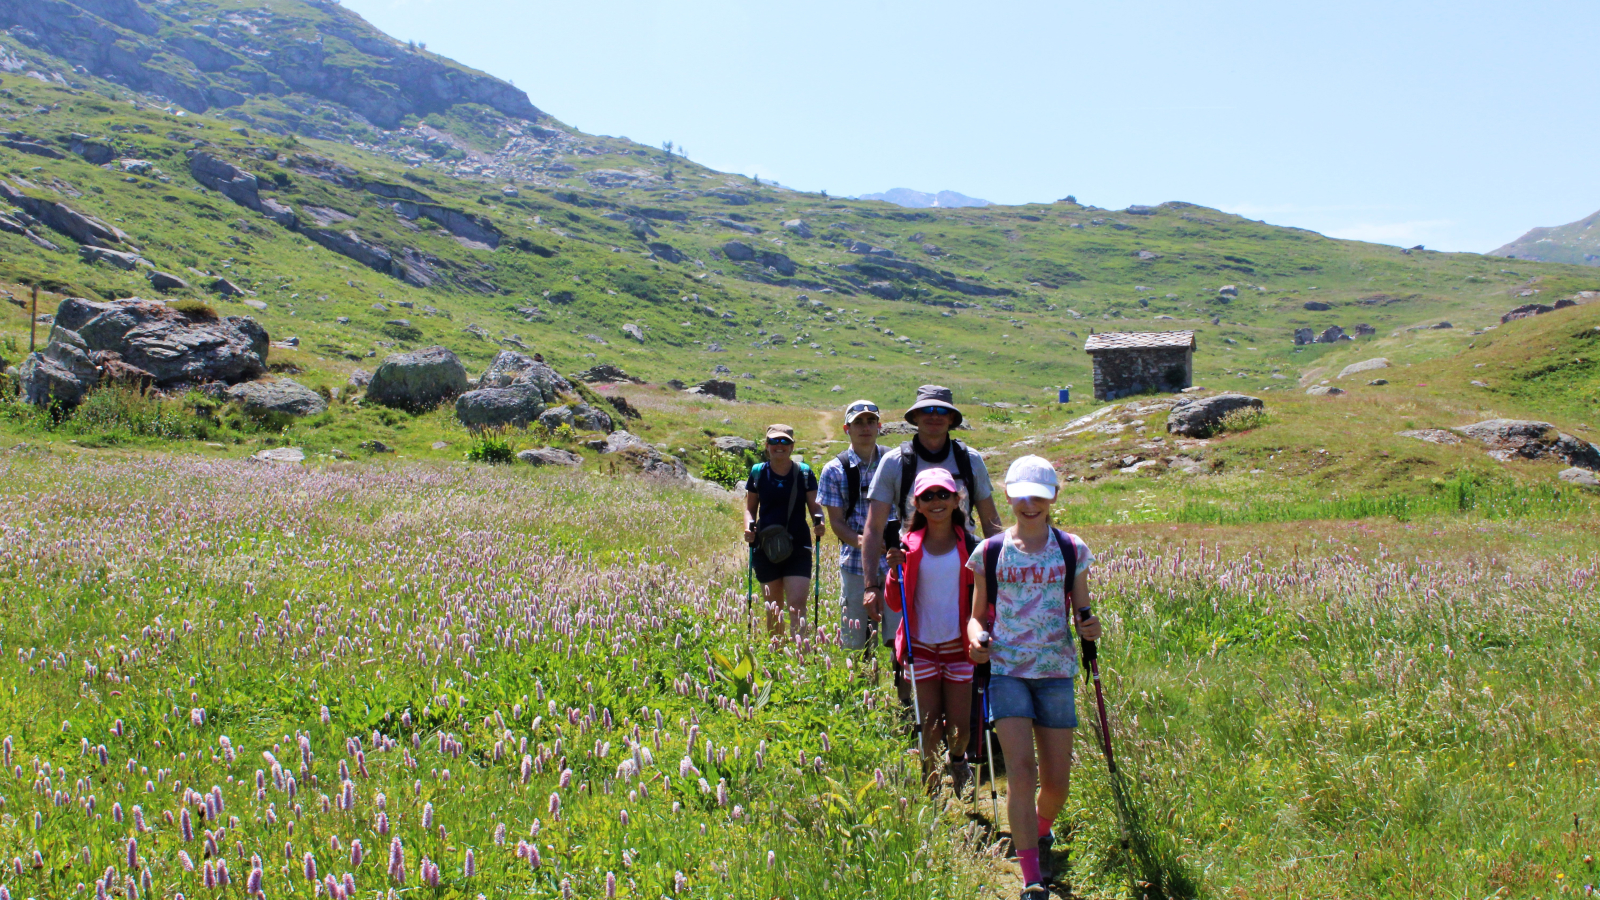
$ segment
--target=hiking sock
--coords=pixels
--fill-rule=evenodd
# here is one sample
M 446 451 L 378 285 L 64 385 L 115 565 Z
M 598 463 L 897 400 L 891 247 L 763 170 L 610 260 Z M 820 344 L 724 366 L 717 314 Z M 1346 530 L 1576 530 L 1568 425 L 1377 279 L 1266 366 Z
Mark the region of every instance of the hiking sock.
M 1048 818 L 1041 815 L 1037 815 L 1038 829 L 1038 837 L 1043 838 L 1051 833 L 1053 826 L 1053 817 Z
M 1039 852 L 1037 848 L 1018 850 L 1018 859 L 1021 867 L 1024 885 L 1040 884 L 1041 878 L 1039 856 Z

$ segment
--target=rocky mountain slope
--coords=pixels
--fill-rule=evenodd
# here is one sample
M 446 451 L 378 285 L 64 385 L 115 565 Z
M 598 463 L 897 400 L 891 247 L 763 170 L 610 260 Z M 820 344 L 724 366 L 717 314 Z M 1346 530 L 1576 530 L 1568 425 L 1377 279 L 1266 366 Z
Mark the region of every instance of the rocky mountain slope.
M 989 201 L 971 197 L 952 191 L 942 191 L 935 193 L 927 193 L 905 188 L 896 188 L 886 192 L 861 195 L 858 199 L 882 201 L 909 208 L 956 208 L 989 206 L 994 205 Z
M 503 349 L 544 353 L 564 374 L 608 361 L 652 382 L 725 375 L 742 397 L 831 405 L 842 392 L 897 396 L 930 379 L 950 383 L 966 398 L 1035 403 L 1089 379 L 1083 340 L 1097 330 L 1195 330 L 1201 339 L 1195 374 L 1201 382 L 1256 390 L 1297 388 L 1301 373 L 1379 354 L 1407 363 L 1458 352 L 1514 305 L 1551 302 L 1600 285 L 1592 269 L 1337 241 L 1179 202 L 1109 211 L 1068 201 L 1012 207 L 918 209 L 804 193 L 706 169 L 670 151 L 579 132 L 543 115 L 516 88 L 388 38 L 337 6 L 296 0 L 261 2 L 0 1 L 0 122 L 0 283 L 43 285 L 45 314 L 61 297 L 190 299 L 260 321 L 271 334 L 273 364 L 293 368 L 312 387 L 336 385 L 388 353 L 443 343 L 477 371 Z M 5 336 L 27 339 L 8 318 Z
M 1600 223 L 1600 211 L 1582 219 L 1562 226 L 1534 228 L 1516 240 L 1492 251 L 1489 255 L 1524 260 L 1600 266 Z

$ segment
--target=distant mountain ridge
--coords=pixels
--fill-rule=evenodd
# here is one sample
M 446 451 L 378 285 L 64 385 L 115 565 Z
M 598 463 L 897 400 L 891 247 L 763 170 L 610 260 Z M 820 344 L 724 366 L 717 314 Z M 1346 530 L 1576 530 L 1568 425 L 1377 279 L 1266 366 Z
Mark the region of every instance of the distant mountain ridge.
M 1586 218 L 1560 226 L 1534 228 L 1516 240 L 1493 251 L 1488 255 L 1545 262 L 1554 262 L 1594 266 L 1600 266 L 1600 210 Z
M 882 201 L 909 208 L 958 208 L 992 206 L 991 201 L 971 197 L 952 191 L 941 191 L 937 193 L 927 193 L 905 188 L 896 188 L 886 192 L 861 195 L 858 199 Z

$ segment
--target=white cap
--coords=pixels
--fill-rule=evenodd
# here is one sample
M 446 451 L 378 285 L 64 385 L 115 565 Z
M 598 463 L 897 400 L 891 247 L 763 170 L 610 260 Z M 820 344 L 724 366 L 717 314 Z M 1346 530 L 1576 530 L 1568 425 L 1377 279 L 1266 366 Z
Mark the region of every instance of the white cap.
M 1026 497 L 1034 497 L 1046 500 L 1054 500 L 1057 495 L 1058 477 L 1051 463 L 1035 454 L 1017 458 L 1009 467 L 1005 479 L 1006 496 L 1015 500 Z

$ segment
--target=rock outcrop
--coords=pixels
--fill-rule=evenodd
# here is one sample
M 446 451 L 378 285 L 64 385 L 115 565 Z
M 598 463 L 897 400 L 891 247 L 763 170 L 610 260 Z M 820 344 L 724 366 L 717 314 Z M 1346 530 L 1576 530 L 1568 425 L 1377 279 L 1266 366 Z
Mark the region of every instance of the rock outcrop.
M 517 459 L 524 463 L 535 466 L 575 467 L 581 465 L 583 457 L 573 452 L 557 448 L 546 447 L 544 448 L 523 450 L 517 454 Z
M 251 318 L 183 314 L 160 302 L 133 299 L 101 302 L 70 298 L 60 302 L 45 351 L 30 355 L 21 370 L 24 393 L 30 402 L 74 404 L 103 378 L 130 380 L 163 388 L 219 382 L 231 384 L 255 378 L 265 371 L 269 344 L 267 331 Z
M 599 450 L 602 454 L 619 458 L 633 465 L 641 474 L 676 481 L 688 481 L 689 473 L 683 462 L 674 457 L 661 452 L 638 437 L 624 430 L 611 432 Z
M 727 400 L 737 400 L 737 387 L 733 382 L 714 379 L 709 379 L 684 390 L 686 393 L 712 396 Z
M 62 202 L 35 196 L 24 191 L 31 185 L 19 178 L 15 184 L 0 177 L 0 200 L 5 200 L 41 224 L 66 236 L 79 245 L 127 250 L 131 248 L 131 238 L 119 229 L 93 216 L 75 209 Z
M 608 383 L 627 382 L 639 384 L 644 382 L 640 379 L 630 376 L 618 366 L 608 363 L 601 363 L 578 375 L 578 379 L 587 383 Z
M 560 402 L 561 395 L 572 392 L 572 384 L 547 365 L 524 354 L 502 350 L 480 378 L 476 389 L 462 394 L 456 402 L 456 418 L 470 428 L 510 426 L 524 428 L 539 420 L 549 406 Z
M 1341 379 L 1350 375 L 1387 368 L 1391 365 L 1386 358 L 1378 357 L 1351 364 L 1342 369 L 1337 377 Z
M 430 409 L 448 399 L 462 394 L 468 386 L 465 368 L 453 352 L 441 346 L 434 346 L 412 352 L 392 354 L 386 358 L 373 375 L 366 393 L 367 400 L 387 406 L 414 411 Z
M 1265 404 L 1260 399 L 1237 393 L 1225 393 L 1207 397 L 1182 400 L 1170 411 L 1166 426 L 1169 433 L 1192 437 L 1206 438 L 1219 430 L 1226 416 L 1236 411 L 1244 409 L 1263 409 Z
M 1600 447 L 1559 431 L 1551 423 L 1525 420 L 1493 419 L 1458 427 L 1456 431 L 1489 447 L 1488 456 L 1503 462 L 1518 458 L 1527 459 L 1560 459 L 1570 466 L 1591 471 L 1600 471 Z

